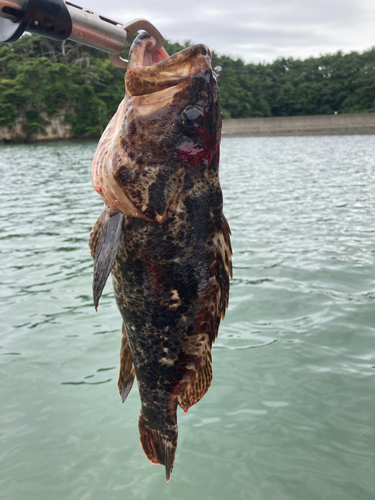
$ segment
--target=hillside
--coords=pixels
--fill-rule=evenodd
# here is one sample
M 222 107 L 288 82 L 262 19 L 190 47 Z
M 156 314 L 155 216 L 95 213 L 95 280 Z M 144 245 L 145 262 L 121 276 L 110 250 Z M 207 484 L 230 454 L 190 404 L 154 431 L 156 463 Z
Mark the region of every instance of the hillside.
M 67 137 L 96 137 L 100 135 L 115 111 L 124 94 L 123 70 L 114 67 L 104 53 L 67 41 L 61 43 L 35 36 L 25 36 L 11 46 L 0 46 L 0 126 L 13 130 L 17 125 L 26 139 L 32 140 L 54 127 L 67 129 Z M 362 53 L 352 52 L 346 55 L 341 52 L 303 60 L 293 59 L 278 59 L 271 63 L 247 64 L 240 59 L 234 59 L 228 56 L 219 56 L 213 51 L 213 65 L 218 75 L 221 106 L 224 118 L 270 117 L 375 112 L 375 48 Z M 185 47 L 181 44 L 166 41 L 165 48 L 171 54 Z

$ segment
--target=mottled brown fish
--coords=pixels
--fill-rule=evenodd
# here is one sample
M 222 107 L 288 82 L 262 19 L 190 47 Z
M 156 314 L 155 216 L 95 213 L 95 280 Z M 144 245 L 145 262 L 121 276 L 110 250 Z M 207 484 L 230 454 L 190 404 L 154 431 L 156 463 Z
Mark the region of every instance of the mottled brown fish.
M 139 427 L 141 446 L 151 463 L 165 465 L 167 481 L 169 482 L 175 458 L 177 442 L 177 404 L 186 411 L 204 396 L 212 381 L 211 348 L 228 305 L 229 281 L 232 272 L 230 230 L 222 211 L 222 194 L 218 176 L 221 121 L 216 78 L 212 69 L 209 49 L 203 45 L 195 45 L 169 57 L 164 48 L 151 52 L 154 40 L 144 32 L 133 43 L 125 79 L 126 95 L 99 142 L 92 168 L 93 186 L 105 202 L 105 207 L 90 235 L 90 248 L 94 261 L 94 301 L 96 309 L 108 275 L 112 273 L 115 298 L 123 320 L 120 370 L 118 384 L 121 397 L 124 402 L 136 376 L 141 400 Z

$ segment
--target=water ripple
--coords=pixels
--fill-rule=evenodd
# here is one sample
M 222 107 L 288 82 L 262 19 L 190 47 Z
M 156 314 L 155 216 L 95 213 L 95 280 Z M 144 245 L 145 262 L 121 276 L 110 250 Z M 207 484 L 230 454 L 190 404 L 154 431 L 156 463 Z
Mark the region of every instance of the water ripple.
M 121 319 L 108 283 L 97 314 L 92 303 L 92 261 L 88 247 L 88 235 L 102 208 L 102 201 L 91 188 L 90 168 L 96 144 L 86 143 L 7 146 L 0 148 L 0 174 L 3 182 L 0 204 L 0 251 L 1 265 L 0 304 L 1 382 L 0 443 L 2 462 L 1 486 L 3 497 L 32 500 L 51 496 L 55 499 L 152 498 L 206 499 L 251 498 L 262 500 L 371 499 L 375 488 L 372 465 L 375 461 L 373 410 L 375 302 L 375 135 L 333 137 L 225 138 L 222 143 L 220 176 L 224 194 L 225 213 L 232 229 L 234 274 L 229 307 L 213 349 L 213 383 L 207 395 L 186 414 L 179 412 L 179 447 L 172 481 L 166 488 L 162 470 L 151 468 L 140 449 L 137 426 L 140 405 L 136 383 L 123 406 L 116 388 L 121 340 Z

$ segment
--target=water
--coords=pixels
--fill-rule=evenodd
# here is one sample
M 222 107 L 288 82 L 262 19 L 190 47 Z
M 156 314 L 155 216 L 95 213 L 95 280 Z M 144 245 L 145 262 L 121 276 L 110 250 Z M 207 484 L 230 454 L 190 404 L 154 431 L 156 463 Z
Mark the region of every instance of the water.
M 90 167 L 96 144 L 90 143 L 6 146 L 0 148 L 0 166 L 2 183 L 0 217 L 1 281 L 0 324 L 0 498 L 6 500 L 164 499 L 185 500 L 366 500 L 375 498 L 374 362 L 375 292 L 375 136 L 334 136 L 330 137 L 224 138 L 222 145 L 221 178 L 225 199 L 225 212 L 232 228 L 234 253 L 234 277 L 231 288 L 230 307 L 213 350 L 214 379 L 208 394 L 186 414 L 179 412 L 179 445 L 171 483 L 165 483 L 164 467 L 150 465 L 140 448 L 138 434 L 139 395 L 135 386 L 123 406 L 117 391 L 121 321 L 109 283 L 96 314 L 91 299 L 92 263 L 87 244 L 89 232 L 101 211 L 102 202 L 91 188 Z

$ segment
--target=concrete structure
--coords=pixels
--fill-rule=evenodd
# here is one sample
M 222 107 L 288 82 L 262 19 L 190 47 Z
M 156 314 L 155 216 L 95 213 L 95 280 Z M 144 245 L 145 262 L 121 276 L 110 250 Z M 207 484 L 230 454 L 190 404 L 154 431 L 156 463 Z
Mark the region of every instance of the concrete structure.
M 326 115 L 303 116 L 238 119 L 233 119 L 223 120 L 223 125 L 222 134 L 226 136 L 263 136 L 286 135 L 315 135 L 338 134 L 352 134 L 375 133 L 375 113 L 363 113 L 361 114 L 348 114 Z
M 352 134 L 375 133 L 375 113 L 364 113 L 363 114 L 329 115 L 267 118 L 234 119 L 223 120 L 222 136 L 265 136 L 298 135 Z M 72 126 L 64 120 L 67 112 L 74 114 L 74 109 L 71 105 L 68 110 L 61 110 L 58 116 L 49 117 L 43 112 L 41 116 L 45 124 L 38 132 L 29 133 L 26 119 L 23 115 L 17 119 L 14 124 L 0 127 L 0 144 L 44 141 L 49 140 L 66 140 L 73 139 Z

